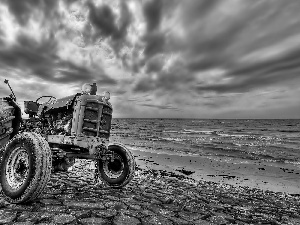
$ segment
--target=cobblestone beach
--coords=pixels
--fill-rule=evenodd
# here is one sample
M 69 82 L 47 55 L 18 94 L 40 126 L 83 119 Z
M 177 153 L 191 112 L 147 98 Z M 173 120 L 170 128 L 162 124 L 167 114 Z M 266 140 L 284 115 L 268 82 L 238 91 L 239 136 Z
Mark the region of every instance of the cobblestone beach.
M 0 224 L 77 224 L 110 224 L 117 225 L 160 224 L 164 225 L 183 224 L 205 225 L 212 224 L 291 224 L 300 224 L 300 196 L 265 191 L 204 181 L 195 181 L 183 175 L 179 175 L 161 170 L 144 170 L 137 168 L 136 175 L 130 184 L 121 189 L 112 189 L 95 183 L 93 179 L 93 167 L 91 162 L 83 160 L 78 160 L 72 171 L 68 172 L 52 174 L 51 179 L 41 198 L 32 203 L 21 205 L 8 204 L 0 195 Z

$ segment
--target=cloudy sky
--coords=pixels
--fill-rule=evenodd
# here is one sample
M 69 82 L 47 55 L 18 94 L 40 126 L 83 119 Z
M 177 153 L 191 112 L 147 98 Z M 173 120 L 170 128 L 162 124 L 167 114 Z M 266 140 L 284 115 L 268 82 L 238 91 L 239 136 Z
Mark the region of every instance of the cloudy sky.
M 21 105 L 23 100 L 34 100 L 42 95 L 53 95 L 58 98 L 79 92 L 82 84 L 89 82 L 97 82 L 99 93 L 106 90 L 110 92 L 115 117 L 155 117 L 198 118 L 300 118 L 300 0 L 156 0 L 102 0 L 0 0 L 0 80 L 0 93 L 2 97 L 9 94 L 9 89 L 3 82 L 5 78 L 9 80 Z

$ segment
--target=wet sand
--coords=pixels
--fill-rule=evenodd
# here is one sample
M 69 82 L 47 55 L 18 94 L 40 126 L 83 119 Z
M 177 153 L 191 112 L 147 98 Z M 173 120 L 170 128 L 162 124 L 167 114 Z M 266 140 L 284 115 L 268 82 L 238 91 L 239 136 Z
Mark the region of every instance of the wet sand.
M 172 153 L 160 153 L 148 151 L 143 151 L 132 148 L 138 166 L 143 169 L 150 169 L 171 172 L 178 174 L 184 175 L 197 181 L 203 180 L 206 181 L 211 181 L 220 183 L 253 188 L 277 192 L 285 192 L 291 194 L 300 194 L 300 168 L 295 167 L 287 169 L 279 166 L 281 164 L 268 165 L 259 163 L 253 164 L 238 162 L 232 162 L 230 161 L 226 162 L 213 158 L 209 158 L 198 156 L 184 155 L 180 155 Z

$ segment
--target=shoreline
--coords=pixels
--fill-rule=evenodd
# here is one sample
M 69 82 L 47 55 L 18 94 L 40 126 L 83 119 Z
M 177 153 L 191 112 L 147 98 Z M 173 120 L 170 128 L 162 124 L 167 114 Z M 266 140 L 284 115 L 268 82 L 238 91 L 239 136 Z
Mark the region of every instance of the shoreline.
M 157 153 L 153 151 L 144 151 L 128 147 L 132 150 L 132 151 L 136 158 L 136 162 L 139 167 L 143 169 L 150 169 L 171 172 L 178 174 L 184 175 L 197 181 L 201 180 L 233 185 L 260 189 L 265 191 L 282 192 L 289 194 L 300 194 L 300 168 L 296 169 L 286 169 L 282 167 L 272 166 L 264 164 L 253 164 L 225 162 L 201 156 L 160 153 Z
M 152 169 L 170 172 L 174 172 L 176 174 L 184 175 L 197 181 L 203 180 L 238 186 L 256 188 L 266 191 L 283 192 L 289 194 L 300 194 L 300 167 L 296 165 L 277 163 L 262 162 L 249 160 L 245 164 L 245 160 L 208 156 L 193 155 L 181 153 L 171 150 L 174 148 L 178 148 L 178 146 L 173 146 L 161 145 L 157 143 L 145 142 L 132 138 L 112 135 L 110 141 L 123 144 L 132 151 L 136 159 L 137 165 L 144 169 L 152 170 Z

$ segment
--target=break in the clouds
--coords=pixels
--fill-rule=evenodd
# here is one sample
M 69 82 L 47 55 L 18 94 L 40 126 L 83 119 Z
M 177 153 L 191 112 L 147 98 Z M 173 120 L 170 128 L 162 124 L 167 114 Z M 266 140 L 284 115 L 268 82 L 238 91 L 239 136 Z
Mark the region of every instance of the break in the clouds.
M 82 84 L 86 82 L 97 82 L 99 90 L 109 90 L 112 94 L 112 102 L 115 107 L 115 115 L 121 117 L 194 117 L 209 118 L 213 117 L 224 118 L 299 118 L 300 48 L 300 2 L 296 0 L 191 0 L 187 1 L 175 0 L 76 0 L 50 0 L 6 0 L 0 2 L 0 77 L 9 79 L 16 92 L 20 96 L 19 100 L 34 99 L 41 95 L 50 94 L 60 97 L 79 91 Z M 0 92 L 3 96 L 8 93 L 3 83 Z

